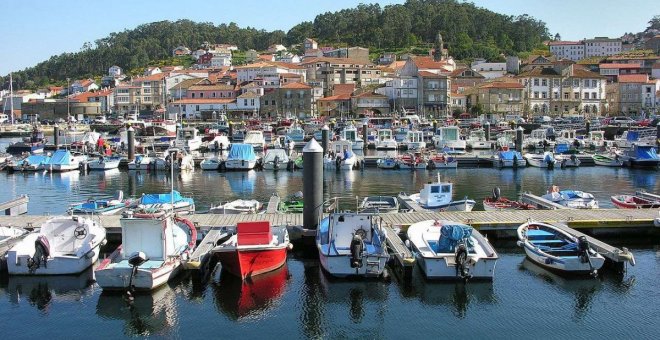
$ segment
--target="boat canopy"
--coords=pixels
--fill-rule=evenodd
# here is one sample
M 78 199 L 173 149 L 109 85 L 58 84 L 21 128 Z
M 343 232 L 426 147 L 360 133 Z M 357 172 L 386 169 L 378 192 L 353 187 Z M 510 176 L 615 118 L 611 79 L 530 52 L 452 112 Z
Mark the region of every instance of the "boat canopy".
M 570 147 L 568 144 L 564 143 L 560 143 L 555 145 L 555 152 L 560 153 L 560 154 L 567 153 L 570 151 Z
M 639 160 L 643 159 L 644 160 L 654 160 L 658 159 L 658 156 L 656 151 L 654 147 L 650 146 L 646 146 L 638 145 L 635 148 L 635 157 Z
M 639 132 L 637 131 L 627 131 L 626 140 L 631 142 L 640 140 L 639 139 Z
M 517 158 L 519 160 L 523 159 L 522 155 L 520 152 L 514 151 L 508 150 L 510 151 L 500 151 L 499 154 L 499 158 L 503 160 L 512 160 L 515 158 Z
M 470 238 L 472 233 L 473 228 L 469 226 L 465 225 L 443 225 L 440 232 L 441 236 L 438 242 L 438 246 L 437 253 L 443 253 L 454 252 L 458 242 L 465 239 L 468 243 L 468 247 L 472 247 Z
M 31 155 L 24 159 L 24 162 L 28 162 L 26 163 L 32 165 L 41 164 L 45 164 L 49 162 L 50 159 L 51 158 L 45 155 Z
M 53 153 L 53 154 L 48 163 L 48 164 L 53 165 L 59 164 L 60 165 L 67 165 L 71 164 L 72 157 L 71 153 L 67 150 L 58 150 Z
M 269 149 L 264 157 L 264 163 L 270 162 L 274 162 L 275 158 L 278 157 L 281 163 L 282 162 L 288 162 L 289 158 L 286 154 L 286 151 L 283 149 Z
M 251 161 L 256 159 L 256 155 L 255 155 L 253 146 L 249 144 L 232 144 L 228 155 L 228 159 L 235 159 Z
M 173 191 L 172 193 L 156 194 L 144 194 L 141 199 L 141 204 L 167 204 L 172 202 L 172 201 L 176 202 L 187 201 L 193 204 L 193 199 L 184 197 L 177 191 Z

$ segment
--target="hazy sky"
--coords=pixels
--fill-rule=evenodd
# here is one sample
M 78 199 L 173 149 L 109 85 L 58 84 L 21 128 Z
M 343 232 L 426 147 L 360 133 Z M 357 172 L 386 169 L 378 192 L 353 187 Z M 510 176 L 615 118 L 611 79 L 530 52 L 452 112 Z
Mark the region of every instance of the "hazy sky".
M 79 51 L 83 44 L 106 36 L 110 33 L 133 28 L 141 24 L 155 21 L 185 19 L 201 22 L 211 22 L 215 24 L 235 22 L 242 27 L 249 26 L 268 30 L 281 29 L 286 31 L 299 22 L 307 20 L 311 21 L 320 13 L 353 7 L 361 2 L 385 5 L 406 2 L 402 0 L 375 1 L 325 0 L 269 0 L 213 1 L 127 0 L 103 1 L 83 0 L 48 1 L 44 0 L 0 0 L 0 45 L 3 53 L 0 59 L 0 74 L 23 69 L 60 53 Z M 474 0 L 474 4 L 508 15 L 528 14 L 547 23 L 552 34 L 559 32 L 564 40 L 574 40 L 596 36 L 619 37 L 625 32 L 637 32 L 643 30 L 654 15 L 660 14 L 659 0 L 556 0 L 551 2 L 532 0 Z

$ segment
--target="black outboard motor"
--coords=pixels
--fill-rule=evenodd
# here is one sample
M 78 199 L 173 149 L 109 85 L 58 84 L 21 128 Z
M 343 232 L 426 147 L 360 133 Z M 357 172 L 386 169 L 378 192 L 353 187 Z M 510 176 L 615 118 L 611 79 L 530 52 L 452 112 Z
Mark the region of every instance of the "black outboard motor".
M 590 245 L 586 237 L 585 236 L 582 236 L 578 237 L 578 250 L 580 254 L 581 260 L 584 264 L 585 263 L 589 260 L 589 251 Z
M 273 164 L 274 169 L 279 169 L 280 161 L 280 160 L 279 156 L 275 156 L 273 161 L 274 165 Z
M 456 275 L 460 277 L 465 280 L 471 278 L 469 266 L 468 252 L 467 247 L 463 241 L 457 245 L 455 254 L 456 270 Z
M 133 280 L 134 277 L 137 273 L 139 267 L 143 264 L 148 261 L 148 258 L 144 252 L 137 251 L 139 252 L 134 252 L 129 256 L 128 261 L 129 264 L 132 268 L 131 275 L 129 281 L 128 289 L 126 293 L 127 298 L 131 301 L 133 300 L 132 292 L 134 291 Z
M 363 265 L 362 261 L 363 257 L 364 246 L 363 239 L 362 235 L 358 233 L 355 233 L 352 239 L 350 247 L 351 255 L 350 264 L 352 268 L 361 268 Z
M 43 235 L 39 235 L 35 241 L 35 252 L 32 258 L 29 258 L 27 265 L 30 273 L 34 273 L 43 263 L 44 268 L 47 268 L 47 260 L 50 254 L 50 247 L 48 239 Z

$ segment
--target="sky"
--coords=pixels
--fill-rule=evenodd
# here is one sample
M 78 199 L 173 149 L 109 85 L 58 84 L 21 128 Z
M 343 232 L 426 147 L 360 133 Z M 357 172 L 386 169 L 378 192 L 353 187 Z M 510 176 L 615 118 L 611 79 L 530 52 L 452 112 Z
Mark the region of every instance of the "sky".
M 341 0 L 272 0 L 208 1 L 196 2 L 164 0 L 125 0 L 105 1 L 83 0 L 49 1 L 45 0 L 0 0 L 0 44 L 3 52 L 0 57 L 0 75 L 23 69 L 62 53 L 79 51 L 85 42 L 90 42 L 107 36 L 111 33 L 134 28 L 141 24 L 164 20 L 188 19 L 199 22 L 211 22 L 215 24 L 235 22 L 241 27 L 249 26 L 269 30 L 281 29 L 286 32 L 297 23 L 304 21 L 313 21 L 316 15 L 326 12 L 355 7 L 359 3 L 378 3 L 383 7 L 389 4 L 402 4 L 405 0 L 365 0 L 361 1 Z M 556 0 L 551 2 L 536 0 L 472 0 L 476 5 L 507 15 L 528 14 L 547 23 L 551 34 L 560 33 L 563 40 L 576 40 L 598 36 L 618 37 L 627 32 L 638 32 L 643 30 L 654 15 L 660 15 L 660 3 L 656 0 Z

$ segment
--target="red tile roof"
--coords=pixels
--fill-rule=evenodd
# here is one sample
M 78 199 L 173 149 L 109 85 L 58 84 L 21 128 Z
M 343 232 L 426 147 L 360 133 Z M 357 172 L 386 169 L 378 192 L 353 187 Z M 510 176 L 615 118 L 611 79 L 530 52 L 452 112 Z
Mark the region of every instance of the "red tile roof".
M 428 56 L 416 56 L 411 59 L 419 69 L 432 69 L 445 70 L 448 66 L 447 62 L 443 61 L 437 62 L 432 57 Z
M 318 101 L 341 101 L 350 100 L 350 94 L 337 94 L 339 95 L 335 95 L 322 98 L 318 99 Z
M 644 74 L 633 74 L 629 75 L 619 75 L 618 80 L 619 83 L 644 83 L 648 82 L 648 75 Z
M 335 95 L 348 94 L 348 95 L 352 94 L 355 90 L 355 84 L 335 84 L 333 87 L 333 92 Z
M 133 79 L 134 82 L 156 81 L 157 81 L 165 78 L 167 74 L 165 73 L 157 73 L 159 74 L 149 75 L 151 76 L 138 77 Z
M 286 89 L 312 89 L 312 87 L 302 83 L 290 83 L 281 87 L 281 88 Z
M 517 82 L 488 82 L 490 83 L 485 83 L 479 86 L 481 88 L 491 88 L 510 89 L 523 89 L 524 87 L 523 85 Z
M 641 64 L 631 63 L 604 63 L 606 64 L 601 64 L 600 63 L 599 68 L 604 69 L 630 69 L 641 68 Z
M 184 98 L 180 100 L 173 101 L 172 104 L 225 104 L 235 102 L 235 99 L 229 98 Z

